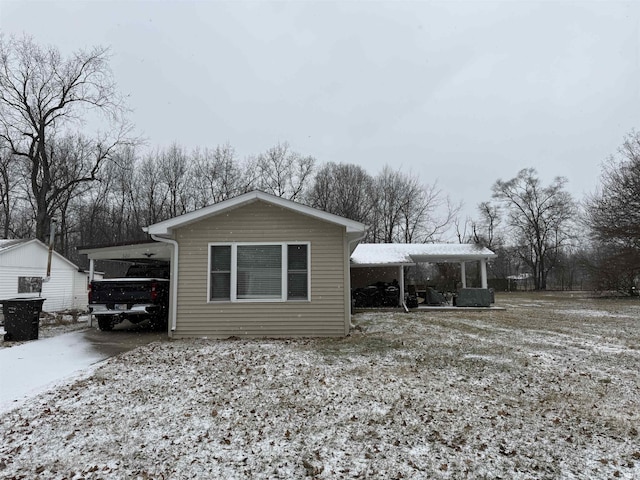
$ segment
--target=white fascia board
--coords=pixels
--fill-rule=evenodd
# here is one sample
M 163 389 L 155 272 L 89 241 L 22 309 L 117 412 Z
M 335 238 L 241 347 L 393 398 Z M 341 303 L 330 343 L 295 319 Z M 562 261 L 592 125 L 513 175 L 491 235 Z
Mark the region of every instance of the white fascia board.
M 486 260 L 497 257 L 497 254 L 485 254 L 479 255 L 463 254 L 458 255 L 409 255 L 417 263 L 443 263 L 467 261 L 477 261 L 485 259 Z
M 395 267 L 406 267 L 415 266 L 417 263 L 369 263 L 365 264 L 351 263 L 351 268 L 372 268 Z

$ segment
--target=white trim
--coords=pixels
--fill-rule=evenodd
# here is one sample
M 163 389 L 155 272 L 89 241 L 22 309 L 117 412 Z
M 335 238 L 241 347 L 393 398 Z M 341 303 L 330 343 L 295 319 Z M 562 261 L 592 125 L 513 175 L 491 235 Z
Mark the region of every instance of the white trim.
M 494 258 L 498 256 L 486 247 L 468 244 L 380 244 L 360 243 L 351 255 L 351 267 L 390 266 L 409 265 L 420 263 L 458 262 L 467 261 L 478 261 L 482 259 Z
M 207 304 L 213 304 L 236 303 L 290 303 L 311 302 L 311 242 L 305 241 L 292 241 L 290 242 L 209 242 L 207 252 L 208 257 L 207 268 Z M 275 245 L 281 246 L 281 298 L 259 298 L 245 299 L 237 298 L 237 248 L 240 246 L 272 246 Z M 231 247 L 230 283 L 230 299 L 218 300 L 211 299 L 211 246 L 227 246 Z M 288 245 L 307 245 L 307 299 L 288 299 Z
M 173 332 L 177 329 L 177 314 L 178 292 L 179 256 L 179 245 L 176 240 L 169 238 L 163 238 L 155 235 L 151 235 L 151 238 L 155 240 L 173 246 L 172 250 L 170 262 L 172 272 L 170 276 L 170 289 L 171 293 L 170 302 L 171 317 L 170 327 L 170 331 Z
M 284 298 L 286 302 L 286 298 L 288 289 L 287 287 L 288 279 L 288 249 L 286 244 L 282 244 L 281 247 L 281 294 Z
M 461 280 L 462 288 L 466 288 L 466 264 L 463 260 L 461 263 L 460 261 Z
M 151 225 L 147 229 L 148 233 L 158 235 L 168 235 L 173 229 L 185 226 L 211 216 L 258 201 L 262 201 L 294 211 L 301 214 L 346 227 L 346 232 L 365 232 L 367 227 L 364 224 L 332 214 L 289 200 L 259 191 L 253 191 L 189 213 L 161 222 Z
M 481 287 L 486 289 L 488 287 L 487 276 L 487 271 L 486 264 L 487 260 L 485 259 L 481 259 L 480 261 L 481 273 Z

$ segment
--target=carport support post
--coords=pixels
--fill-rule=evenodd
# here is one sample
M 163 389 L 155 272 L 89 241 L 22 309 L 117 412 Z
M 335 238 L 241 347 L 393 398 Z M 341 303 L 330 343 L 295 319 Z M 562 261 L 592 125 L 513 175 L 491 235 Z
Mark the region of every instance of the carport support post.
M 94 259 L 90 259 L 89 268 L 89 280 L 90 282 L 93 281 L 94 277 L 94 270 L 95 272 L 94 263 Z
M 460 263 L 461 278 L 462 288 L 466 288 L 466 266 L 464 261 Z
M 483 289 L 489 288 L 488 287 L 487 278 L 486 259 L 481 259 L 480 261 L 481 275 L 481 285 Z
M 92 282 L 94 279 L 95 268 L 94 259 L 90 259 L 89 268 L 89 282 Z M 92 327 L 92 320 L 93 316 L 90 312 L 89 315 L 89 327 Z
M 399 282 L 399 307 L 402 307 L 404 303 L 405 290 L 404 289 L 404 266 L 399 266 L 399 275 L 398 275 L 400 279 Z

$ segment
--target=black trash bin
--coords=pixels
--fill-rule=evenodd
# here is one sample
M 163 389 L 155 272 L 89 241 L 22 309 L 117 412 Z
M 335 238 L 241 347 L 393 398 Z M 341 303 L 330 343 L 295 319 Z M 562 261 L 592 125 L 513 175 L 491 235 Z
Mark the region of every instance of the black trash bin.
M 4 337 L 5 341 L 22 341 L 38 339 L 39 331 L 39 318 L 45 298 L 14 298 L 1 301 L 3 305 L 4 325 L 5 333 Z

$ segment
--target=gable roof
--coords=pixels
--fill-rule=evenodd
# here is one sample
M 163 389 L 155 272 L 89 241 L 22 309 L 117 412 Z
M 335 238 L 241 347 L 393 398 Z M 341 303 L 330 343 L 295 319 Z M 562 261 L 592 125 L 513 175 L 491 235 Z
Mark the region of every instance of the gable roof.
M 28 240 L 20 239 L 9 239 L 11 240 L 4 239 L 0 239 L 0 254 L 4 250 L 16 245 L 23 243 L 24 243 Z
M 417 263 L 427 263 L 450 262 L 480 260 L 497 257 L 495 253 L 485 247 L 473 244 L 381 244 L 361 243 L 356 248 L 351 257 L 351 263 L 353 267 L 376 266 L 392 266 L 413 265 Z
M 38 239 L 16 239 L 14 240 L 0 240 L 0 255 L 4 254 L 9 251 L 24 247 L 25 246 L 31 244 L 36 244 L 39 248 L 44 249 L 47 254 L 49 247 Z M 67 264 L 74 269 L 80 271 L 79 267 L 62 255 L 54 250 L 52 253 L 54 256 Z
M 259 191 L 253 191 L 189 213 L 175 217 L 171 219 L 148 226 L 145 230 L 148 234 L 161 236 L 169 235 L 173 229 L 179 228 L 215 215 L 256 202 L 261 201 L 287 209 L 308 216 L 324 221 L 346 227 L 347 233 L 355 233 L 362 234 L 368 229 L 364 224 L 332 214 L 289 200 Z

